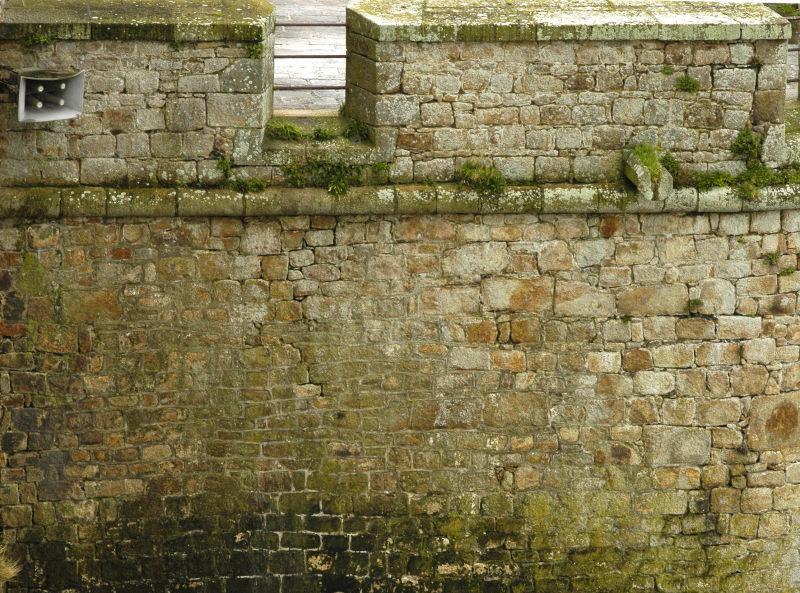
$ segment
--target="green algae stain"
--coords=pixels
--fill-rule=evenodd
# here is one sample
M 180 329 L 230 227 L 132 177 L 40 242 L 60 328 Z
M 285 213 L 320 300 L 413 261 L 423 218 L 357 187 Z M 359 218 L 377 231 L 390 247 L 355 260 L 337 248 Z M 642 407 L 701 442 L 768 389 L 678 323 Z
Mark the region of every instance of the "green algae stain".
M 26 296 L 44 296 L 52 291 L 49 272 L 44 267 L 35 255 L 29 253 L 24 255 L 22 266 L 16 282 L 16 289 L 22 294 Z

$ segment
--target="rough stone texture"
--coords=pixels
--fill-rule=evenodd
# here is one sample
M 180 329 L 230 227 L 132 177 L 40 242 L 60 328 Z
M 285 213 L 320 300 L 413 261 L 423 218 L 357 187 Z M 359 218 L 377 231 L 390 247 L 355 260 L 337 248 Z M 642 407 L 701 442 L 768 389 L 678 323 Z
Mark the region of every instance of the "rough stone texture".
M 198 184 L 218 181 L 217 161 L 222 155 L 234 161 L 237 155 L 250 153 L 253 132 L 263 139 L 263 127 L 271 114 L 273 37 L 271 23 L 264 40 L 248 42 L 228 41 L 154 41 L 133 39 L 124 41 L 57 41 L 46 46 L 27 49 L 17 40 L 0 40 L 2 62 L 16 68 L 86 69 L 87 73 L 83 115 L 76 120 L 35 124 L 17 122 L 17 95 L 0 94 L 0 185 L 161 185 Z M 260 57 L 253 57 L 255 47 L 262 48 Z
M 618 28 L 618 36 L 606 42 L 570 36 L 527 41 L 535 37 L 505 38 L 496 30 L 474 25 L 475 37 L 467 40 L 458 37 L 470 28 L 454 26 L 438 36 L 437 29 L 421 27 L 419 35 L 403 33 L 421 25 L 400 24 L 395 34 L 383 36 L 390 19 L 375 28 L 358 29 L 360 7 L 351 8 L 348 34 L 347 107 L 350 115 L 372 126 L 379 133 L 398 132 L 393 160 L 412 160 L 414 181 L 453 179 L 466 159 L 488 160 L 512 179 L 546 182 L 602 182 L 622 179 L 622 149 L 645 141 L 668 151 L 695 170 L 742 168 L 729 148 L 738 131 L 752 123 L 769 138 L 765 160 L 773 165 L 785 162 L 783 115 L 784 90 L 767 90 L 756 85 L 759 72 L 785 69 L 786 43 L 769 37 L 767 28 L 763 29 L 764 38 L 697 39 L 690 34 L 677 38 L 625 37 L 636 26 Z M 675 86 L 680 77 L 688 75 L 700 82 L 699 92 L 679 92 Z M 731 56 L 746 50 L 760 58 L 747 63 L 734 63 Z M 455 33 L 459 41 L 449 39 L 448 30 Z
M 797 389 L 800 382 L 800 336 L 794 275 L 777 273 L 798 267 L 798 212 L 713 214 L 298 216 L 255 218 L 56 218 L 42 190 L 38 209 L 24 211 L 43 220 L 5 220 L 0 226 L 0 334 L 0 526 L 13 556 L 24 560 L 23 575 L 10 587 L 13 593 L 198 590 L 211 592 L 530 591 L 781 593 L 796 590 L 800 469 Z M 64 209 L 136 208 L 140 215 L 175 211 L 178 192 L 162 190 L 139 202 L 135 193 L 90 191 L 65 194 Z M 718 295 L 720 311 L 687 313 L 687 299 Z M 762 255 L 781 252 L 779 266 L 768 266 Z

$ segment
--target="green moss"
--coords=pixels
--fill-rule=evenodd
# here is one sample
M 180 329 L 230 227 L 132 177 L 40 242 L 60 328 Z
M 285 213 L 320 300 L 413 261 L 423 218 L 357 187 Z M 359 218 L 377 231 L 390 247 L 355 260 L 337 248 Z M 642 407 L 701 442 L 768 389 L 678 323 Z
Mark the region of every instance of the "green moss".
M 496 168 L 492 166 L 486 166 L 476 162 L 468 161 L 462 167 L 459 178 L 461 184 L 475 190 L 481 195 L 497 197 L 503 193 L 507 186 L 507 182 L 500 171 Z
M 770 252 L 762 255 L 762 258 L 771 266 L 777 265 L 780 260 L 781 256 L 781 252 Z
M 785 3 L 779 3 L 777 4 L 772 4 L 768 5 L 770 8 L 782 16 L 788 17 L 791 16 L 800 16 L 800 11 L 797 4 Z
M 674 177 L 678 177 L 680 170 L 680 162 L 675 156 L 670 153 L 664 153 L 659 160 L 662 168 L 670 173 Z
M 16 283 L 17 290 L 22 294 L 29 296 L 40 296 L 48 294 L 51 290 L 48 271 L 42 265 L 38 258 L 34 254 L 26 253 Z
M 347 125 L 343 133 L 344 137 L 352 141 L 366 141 L 370 139 L 370 131 L 368 126 L 360 121 L 350 120 Z
M 691 314 L 695 314 L 699 312 L 699 310 L 703 307 L 704 303 L 701 299 L 688 299 L 686 306 L 686 311 Z
M 760 156 L 762 143 L 762 137 L 748 128 L 740 131 L 731 146 L 731 150 L 735 155 L 740 157 L 749 162 L 757 160 Z
M 363 173 L 360 166 L 324 159 L 315 158 L 304 162 L 293 162 L 283 166 L 282 170 L 288 184 L 294 187 L 322 187 L 335 196 L 344 196 L 352 185 L 359 185 L 363 183 Z
M 54 41 L 51 37 L 45 34 L 39 33 L 35 33 L 29 35 L 25 37 L 21 40 L 21 44 L 25 47 L 30 49 L 52 44 Z
M 722 171 L 710 171 L 706 172 L 697 172 L 692 177 L 692 185 L 701 191 L 706 191 L 714 188 L 731 186 L 735 181 L 735 177 L 730 173 Z
M 265 126 L 265 133 L 267 137 L 280 140 L 298 141 L 302 139 L 305 135 L 302 129 L 296 124 L 289 121 L 278 119 L 273 119 Z
M 797 272 L 797 268 L 791 267 L 780 271 L 778 275 L 782 277 L 786 277 L 791 276 Z
M 661 175 L 661 164 L 657 150 L 653 144 L 643 143 L 636 146 L 633 150 L 633 154 L 638 157 L 639 160 L 646 169 L 647 167 L 653 181 L 657 181 Z
M 218 158 L 217 163 L 217 168 L 223 175 L 225 179 L 229 179 L 231 176 L 233 168 L 232 161 L 228 158 L 223 156 Z
M 758 199 L 759 195 L 759 187 L 749 182 L 741 182 L 738 186 L 737 191 L 738 195 L 742 200 L 751 201 Z
M 263 44 L 259 43 L 250 43 L 245 46 L 247 56 L 251 59 L 261 59 L 264 54 L 264 48 Z
M 665 65 L 662 70 L 663 74 L 669 76 L 673 74 L 674 74 L 674 67 L 671 65 Z
M 269 186 L 268 182 L 262 179 L 255 178 L 245 179 L 235 179 L 233 183 L 233 188 L 240 193 L 245 194 L 263 191 Z
M 314 128 L 312 132 L 312 136 L 315 140 L 320 141 L 326 141 L 331 140 L 336 138 L 340 135 L 339 131 L 330 126 L 326 125 L 322 125 Z
M 774 186 L 800 183 L 800 162 L 780 169 L 773 169 L 767 166 L 759 160 L 762 143 L 762 137 L 750 129 L 740 131 L 730 150 L 736 155 L 745 159 L 747 163 L 746 170 L 735 176 L 730 173 L 719 171 L 699 172 L 692 175 L 691 184 L 701 191 L 708 190 L 717 187 L 733 187 L 737 190 L 739 197 L 745 200 L 757 199 L 760 188 Z
M 677 79 L 676 83 L 676 87 L 679 91 L 691 93 L 695 93 L 699 91 L 700 87 L 700 82 L 696 78 L 692 77 L 687 74 L 682 76 Z

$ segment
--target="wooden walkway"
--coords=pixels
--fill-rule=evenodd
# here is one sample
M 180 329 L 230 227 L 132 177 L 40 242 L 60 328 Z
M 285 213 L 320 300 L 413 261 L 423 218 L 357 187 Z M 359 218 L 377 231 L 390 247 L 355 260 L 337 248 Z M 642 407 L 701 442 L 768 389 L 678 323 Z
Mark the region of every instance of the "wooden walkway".
M 336 110 L 344 100 L 345 70 L 345 8 L 348 0 L 276 0 L 275 65 L 275 80 L 274 107 L 276 111 L 295 110 Z

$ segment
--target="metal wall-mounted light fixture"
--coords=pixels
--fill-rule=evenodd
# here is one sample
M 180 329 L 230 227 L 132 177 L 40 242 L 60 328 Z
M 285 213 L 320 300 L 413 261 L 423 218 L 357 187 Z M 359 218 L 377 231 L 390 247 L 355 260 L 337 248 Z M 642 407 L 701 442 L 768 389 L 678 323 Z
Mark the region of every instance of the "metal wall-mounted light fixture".
M 19 77 L 18 90 L 18 121 L 23 122 L 41 122 L 72 119 L 77 117 L 82 113 L 84 97 L 85 71 L 61 72 L 46 70 L 22 70 L 17 73 Z

